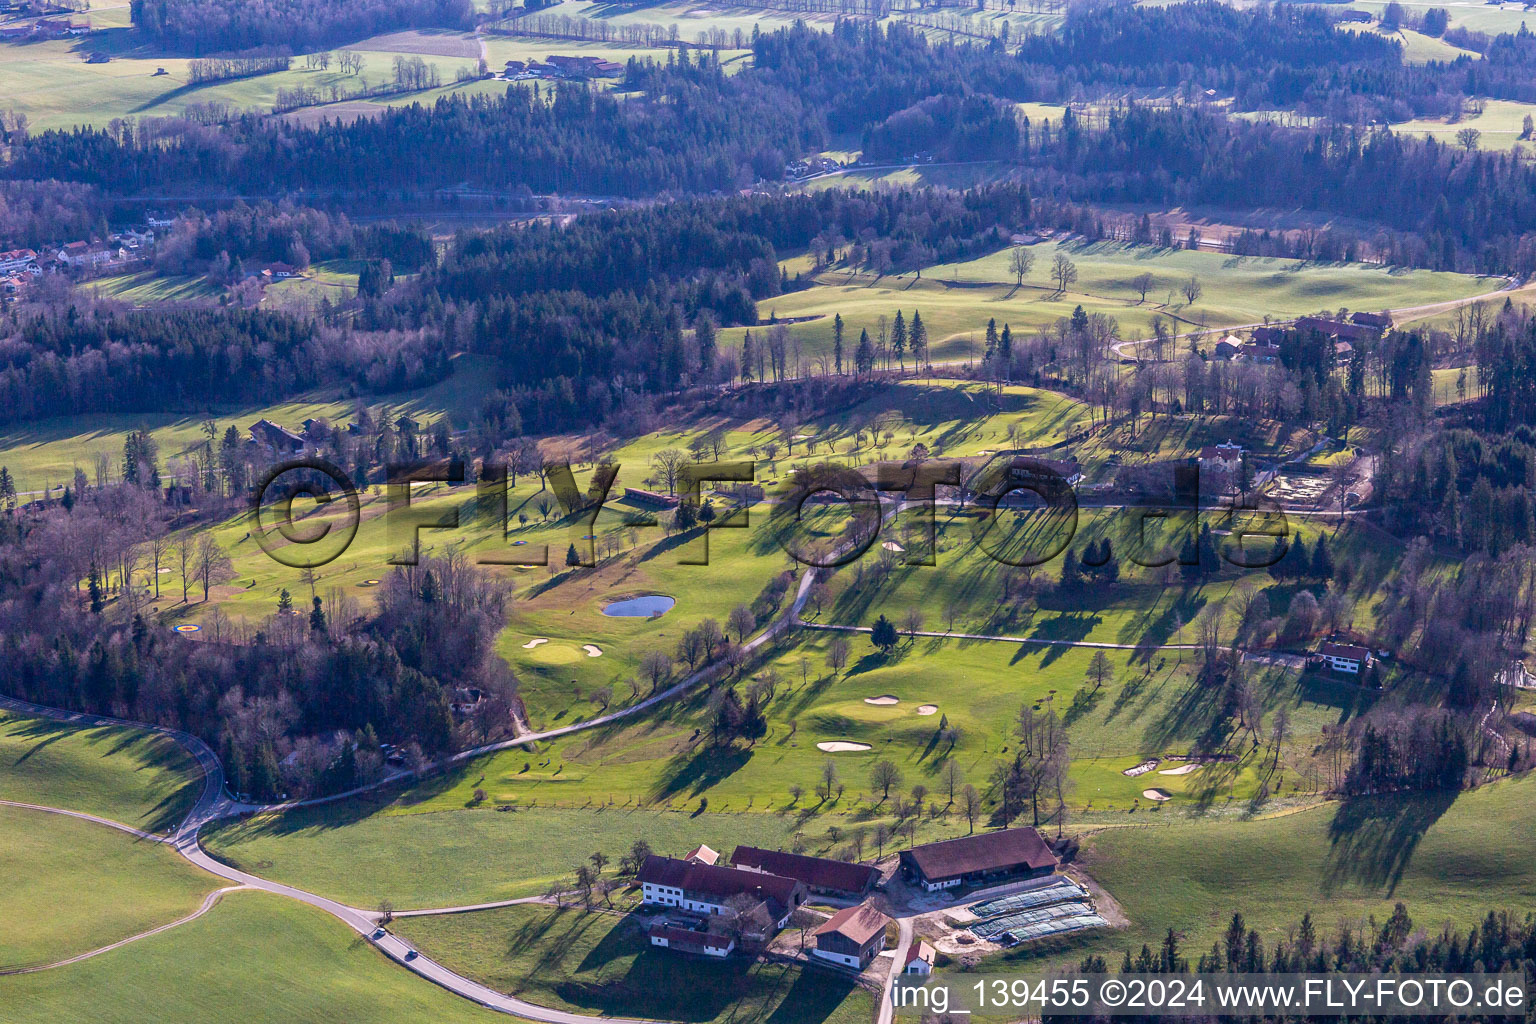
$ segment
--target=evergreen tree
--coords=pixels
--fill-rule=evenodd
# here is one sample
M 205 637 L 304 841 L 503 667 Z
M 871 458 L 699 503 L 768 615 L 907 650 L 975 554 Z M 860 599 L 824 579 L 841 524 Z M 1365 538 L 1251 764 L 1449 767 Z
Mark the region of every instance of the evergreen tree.
M 843 357 L 844 347 L 843 343 L 845 326 L 840 313 L 835 315 L 833 327 L 834 331 L 834 342 L 833 351 L 835 372 L 840 375 L 843 373 Z
M 915 310 L 912 319 L 909 336 L 911 349 L 915 363 L 927 363 L 927 347 L 928 341 L 926 328 L 921 319 L 920 312 Z
M 897 356 L 900 367 L 904 370 L 904 358 L 907 347 L 908 336 L 906 323 L 902 312 L 898 310 L 891 328 L 890 341 L 891 351 Z
M 752 334 L 750 330 L 744 334 L 741 350 L 739 373 L 742 381 L 749 381 L 753 379 L 753 371 L 755 356 L 755 346 Z
M 862 328 L 855 355 L 855 366 L 860 375 L 869 373 L 872 369 L 874 364 L 874 350 L 867 329 Z
M 1311 572 L 1313 577 L 1326 581 L 1331 580 L 1334 575 L 1334 565 L 1326 541 L 1326 536 L 1320 536 L 1313 550 L 1311 562 Z
M 883 654 L 889 654 L 899 641 L 898 635 L 895 625 L 882 613 L 875 622 L 871 632 L 871 641 Z

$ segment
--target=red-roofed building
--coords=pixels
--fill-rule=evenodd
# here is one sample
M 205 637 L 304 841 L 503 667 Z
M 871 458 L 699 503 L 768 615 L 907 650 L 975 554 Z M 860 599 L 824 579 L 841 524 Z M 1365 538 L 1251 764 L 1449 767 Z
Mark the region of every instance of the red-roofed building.
M 1327 667 L 1337 672 L 1354 675 L 1358 675 L 1370 664 L 1372 657 L 1371 651 L 1366 647 L 1329 641 L 1322 644 L 1319 649 L 1318 655 Z
M 0 252 L 0 276 L 4 276 L 29 269 L 35 265 L 37 260 L 37 254 L 34 250 L 23 248 Z
M 718 915 L 726 912 L 734 897 L 743 896 L 762 902 L 768 909 L 772 923 L 782 929 L 794 910 L 803 904 L 808 894 L 804 884 L 796 880 L 766 873 L 699 863 L 651 854 L 636 875 L 642 887 L 642 903 L 669 906 L 704 915 Z
M 891 919 L 867 903 L 839 911 L 814 931 L 815 949 L 811 952 L 819 958 L 861 971 L 884 949 L 886 928 Z
M 901 968 L 902 972 L 906 974 L 927 975 L 932 972 L 936 956 L 934 947 L 925 940 L 917 940 L 909 946 L 904 963 Z
M 880 875 L 875 868 L 832 859 L 762 849 L 749 846 L 737 846 L 731 857 L 732 866 L 796 879 L 804 883 L 810 891 L 850 897 L 862 897 L 874 884 Z
M 710 931 L 706 921 L 689 922 L 664 919 L 653 924 L 648 931 L 650 945 L 678 951 L 719 958 L 727 957 L 735 948 L 735 937 L 729 933 Z

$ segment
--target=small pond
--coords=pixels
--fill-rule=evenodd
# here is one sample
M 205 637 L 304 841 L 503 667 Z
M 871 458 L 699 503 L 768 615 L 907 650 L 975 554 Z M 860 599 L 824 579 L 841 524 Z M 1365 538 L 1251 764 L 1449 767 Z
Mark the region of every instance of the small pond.
M 670 610 L 676 602 L 673 598 L 663 595 L 645 595 L 610 603 L 602 609 L 604 615 L 619 617 L 650 617 L 660 615 Z

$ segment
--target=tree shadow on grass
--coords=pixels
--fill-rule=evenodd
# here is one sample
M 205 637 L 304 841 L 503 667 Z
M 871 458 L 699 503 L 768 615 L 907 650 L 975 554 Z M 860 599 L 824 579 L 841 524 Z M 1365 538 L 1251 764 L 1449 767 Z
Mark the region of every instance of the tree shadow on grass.
M 139 764 L 130 771 L 127 762 L 123 762 L 124 775 L 163 769 L 166 785 L 157 785 L 145 796 L 158 796 L 157 803 L 129 824 L 150 831 L 161 831 L 179 823 L 194 804 L 203 787 L 203 774 L 191 756 L 174 740 L 164 735 L 117 727 L 85 726 L 46 719 L 23 719 L 8 723 L 3 735 L 30 743 L 10 764 L 19 767 L 43 750 L 62 740 L 78 736 L 88 744 L 110 741 L 106 749 L 92 755 L 104 760 L 122 754 L 132 754 Z
M 571 980 L 559 984 L 553 989 L 566 1002 L 603 1013 L 685 1022 L 705 1022 L 720 1017 L 754 994 L 756 969 L 745 959 L 737 956 L 714 962 L 645 947 L 638 951 L 624 976 L 589 980 Z
M 1329 893 L 1349 887 L 1360 887 L 1384 898 L 1392 896 L 1424 835 L 1452 805 L 1460 793 L 1456 789 L 1436 792 L 1350 798 L 1341 805 L 1329 825 L 1330 848 L 1325 858 L 1324 891 Z
M 650 801 L 661 801 L 684 794 L 697 796 L 733 775 L 749 763 L 754 752 L 747 748 L 706 746 L 694 752 L 684 752 L 672 757 L 650 792 Z

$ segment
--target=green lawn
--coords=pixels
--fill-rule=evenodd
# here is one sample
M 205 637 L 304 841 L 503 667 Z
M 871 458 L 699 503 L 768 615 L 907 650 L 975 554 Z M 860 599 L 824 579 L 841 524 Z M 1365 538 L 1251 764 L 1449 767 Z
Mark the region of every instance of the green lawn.
M 1478 53 L 1455 46 L 1443 39 L 1434 37 L 1409 29 L 1401 29 L 1395 32 L 1384 32 L 1378 23 L 1367 25 L 1355 23 L 1344 25 L 1345 30 L 1381 35 L 1399 42 L 1403 49 L 1403 63 L 1408 64 L 1425 64 L 1433 61 L 1450 62 L 1461 56 L 1469 56 L 1475 61 L 1482 59 Z
M 1515 33 L 1531 18 L 1520 3 L 1510 2 L 1491 5 L 1471 3 L 1446 4 L 1450 27 L 1467 29 L 1492 34 Z M 1390 0 L 1353 0 L 1348 3 L 1329 6 L 1335 10 L 1357 10 L 1367 12 L 1379 20 Z M 1433 4 L 1426 3 L 1410 8 L 1418 14 Z
M 210 284 L 205 277 L 186 275 L 161 275 L 152 271 L 142 271 L 136 273 L 99 278 L 87 282 L 84 287 L 103 297 L 138 305 L 147 305 L 157 303 L 197 303 L 210 304 L 217 301 L 222 289 Z
M 193 104 L 226 103 L 237 109 L 270 111 L 279 89 L 307 86 L 324 91 L 334 84 L 344 91 L 359 88 L 359 76 L 342 73 L 334 62 L 329 70 L 306 69 L 302 55 L 296 56 L 289 71 L 196 85 L 189 81 L 189 58 L 158 53 L 136 44 L 127 28 L 112 28 L 83 40 L 62 40 L 0 45 L 0 76 L 7 82 L 7 102 L 18 112 L 28 116 L 32 130 L 65 129 L 80 125 L 103 127 L 113 118 L 181 115 Z M 437 69 L 443 81 L 452 83 L 459 68 L 475 66 L 477 58 L 473 37 L 455 32 L 462 45 L 446 49 L 429 39 L 402 34 L 404 51 L 370 49 L 366 40 L 353 49 L 364 56 L 363 76 L 373 85 L 390 78 L 394 58 L 401 52 L 418 56 Z M 86 64 L 83 57 L 95 49 L 113 54 L 110 63 Z M 461 51 L 456 56 L 432 51 L 445 49 Z
M 0 919 L 10 923 L 0 931 L 0 967 L 51 962 L 104 946 L 195 912 L 206 893 L 218 887 L 218 880 L 189 864 L 164 845 L 143 841 L 109 827 L 60 815 L 0 806 L 0 893 Z
M 90 813 L 147 830 L 160 830 L 180 822 L 201 791 L 204 775 L 180 745 L 161 735 L 125 728 L 88 728 L 0 713 L 0 798 Z
M 648 918 L 530 906 L 519 906 L 469 914 L 396 920 L 395 928 L 430 956 L 495 989 L 524 997 L 534 1002 L 594 1016 L 622 1015 L 699 1024 L 864 1024 L 873 1018 L 875 997 L 846 978 L 826 972 L 732 958 L 716 963 L 651 948 L 643 931 Z
M 119 474 L 124 440 L 129 430 L 148 429 L 159 443 L 162 466 L 204 442 L 203 420 L 213 418 L 219 435 L 232 423 L 243 433 L 256 419 L 267 418 L 294 429 L 305 419 L 325 417 L 342 424 L 355 415 L 359 401 L 347 391 L 331 387 L 271 406 L 147 414 L 87 414 L 44 419 L 0 429 L 0 465 L 8 468 L 21 492 L 40 491 L 46 487 L 60 488 L 71 481 L 77 467 L 94 480 L 96 456 L 105 455 L 114 478 Z M 466 423 L 495 382 L 482 361 L 463 354 L 454 360 L 455 372 L 440 383 L 415 391 L 368 398 L 366 405 L 375 410 L 388 407 L 393 415 L 408 414 L 428 424 L 445 415 L 457 423 Z
M 1480 134 L 1476 144 L 1479 149 L 1508 151 L 1517 144 L 1531 146 L 1531 139 L 1522 138 L 1524 117 L 1536 114 L 1536 104 L 1505 100 L 1478 100 L 1482 110 L 1470 110 L 1458 120 L 1420 119 L 1398 123 L 1392 126 L 1393 132 L 1416 134 L 1434 138 L 1443 144 L 1455 147 L 1461 144 L 1456 135 L 1464 129 L 1476 129 Z
M 796 827 L 796 817 L 765 814 L 712 814 L 695 817 L 689 812 L 617 807 L 537 808 L 498 813 L 489 802 L 479 809 L 410 814 L 444 787 L 440 781 L 414 791 L 399 803 L 381 809 L 377 803 L 355 801 L 219 825 L 204 831 L 204 846 L 223 860 L 268 877 L 283 880 L 359 906 L 373 906 L 387 897 L 399 908 L 443 906 L 540 894 L 553 881 L 567 882 L 576 865 L 601 848 L 614 862 L 636 838 L 644 838 L 657 850 L 680 855 L 702 841 L 722 850 L 740 843 L 776 848 L 785 845 Z M 477 768 L 462 778 L 472 787 L 480 772 Z
M 821 274 L 813 287 L 760 303 L 759 317 L 815 317 L 789 328 L 800 341 L 805 360 L 813 361 L 831 352 L 833 316 L 840 313 L 846 323 L 848 351 L 865 328 L 877 339 L 881 314 L 892 319 L 899 308 L 909 321 L 915 308 L 928 328 L 932 360 L 981 359 L 987 319 L 1009 324 L 1015 333 L 1046 328 L 1081 305 L 1089 313 L 1104 313 L 1118 320 L 1124 337 L 1150 334 L 1149 319 L 1160 312 L 1188 326 L 1235 326 L 1329 310 L 1396 308 L 1469 296 L 1493 290 L 1499 283 L 1466 275 L 1349 264 L 1322 264 L 1275 258 L 1237 257 L 1202 251 L 1071 240 L 1031 245 L 1035 265 L 1020 287 L 1009 269 L 1008 248 L 974 260 L 928 267 L 917 273 L 879 277 L 838 268 Z M 1050 271 L 1057 254 L 1064 254 L 1077 266 L 1078 280 L 1064 293 L 1057 292 Z M 1203 293 L 1191 304 L 1180 290 L 1192 275 L 1200 280 Z M 1145 303 L 1132 282 L 1144 272 L 1153 275 Z M 737 346 L 745 328 L 723 330 L 721 339 Z
M 0 1005 L 8 1024 L 205 1024 L 209 1021 L 240 1021 L 244 1024 L 292 1024 L 324 1021 L 455 1024 L 507 1019 L 451 994 L 390 963 L 343 925 L 318 910 L 271 894 L 241 892 L 227 895 L 209 914 L 184 926 L 75 965 L 30 975 L 0 978 Z
M 1185 951 L 1193 958 L 1205 951 L 1237 910 L 1273 944 L 1310 911 L 1323 937 L 1338 926 L 1389 917 L 1394 901 L 1403 901 L 1419 926 L 1436 931 L 1445 922 L 1467 928 L 1493 909 L 1527 913 L 1536 899 L 1536 859 L 1529 856 L 1536 833 L 1529 807 L 1536 792 L 1536 778 L 1529 774 L 1466 793 L 1359 799 L 1247 823 L 1180 823 L 1154 827 L 1109 829 L 1090 836 L 1079 863 L 1122 904 L 1132 927 L 1046 954 L 1026 949 L 1004 958 L 1015 963 L 1047 957 L 1073 963 L 1093 951 L 1117 964 L 1124 949 L 1138 950 L 1143 942 L 1156 946 L 1170 926 L 1180 933 Z

